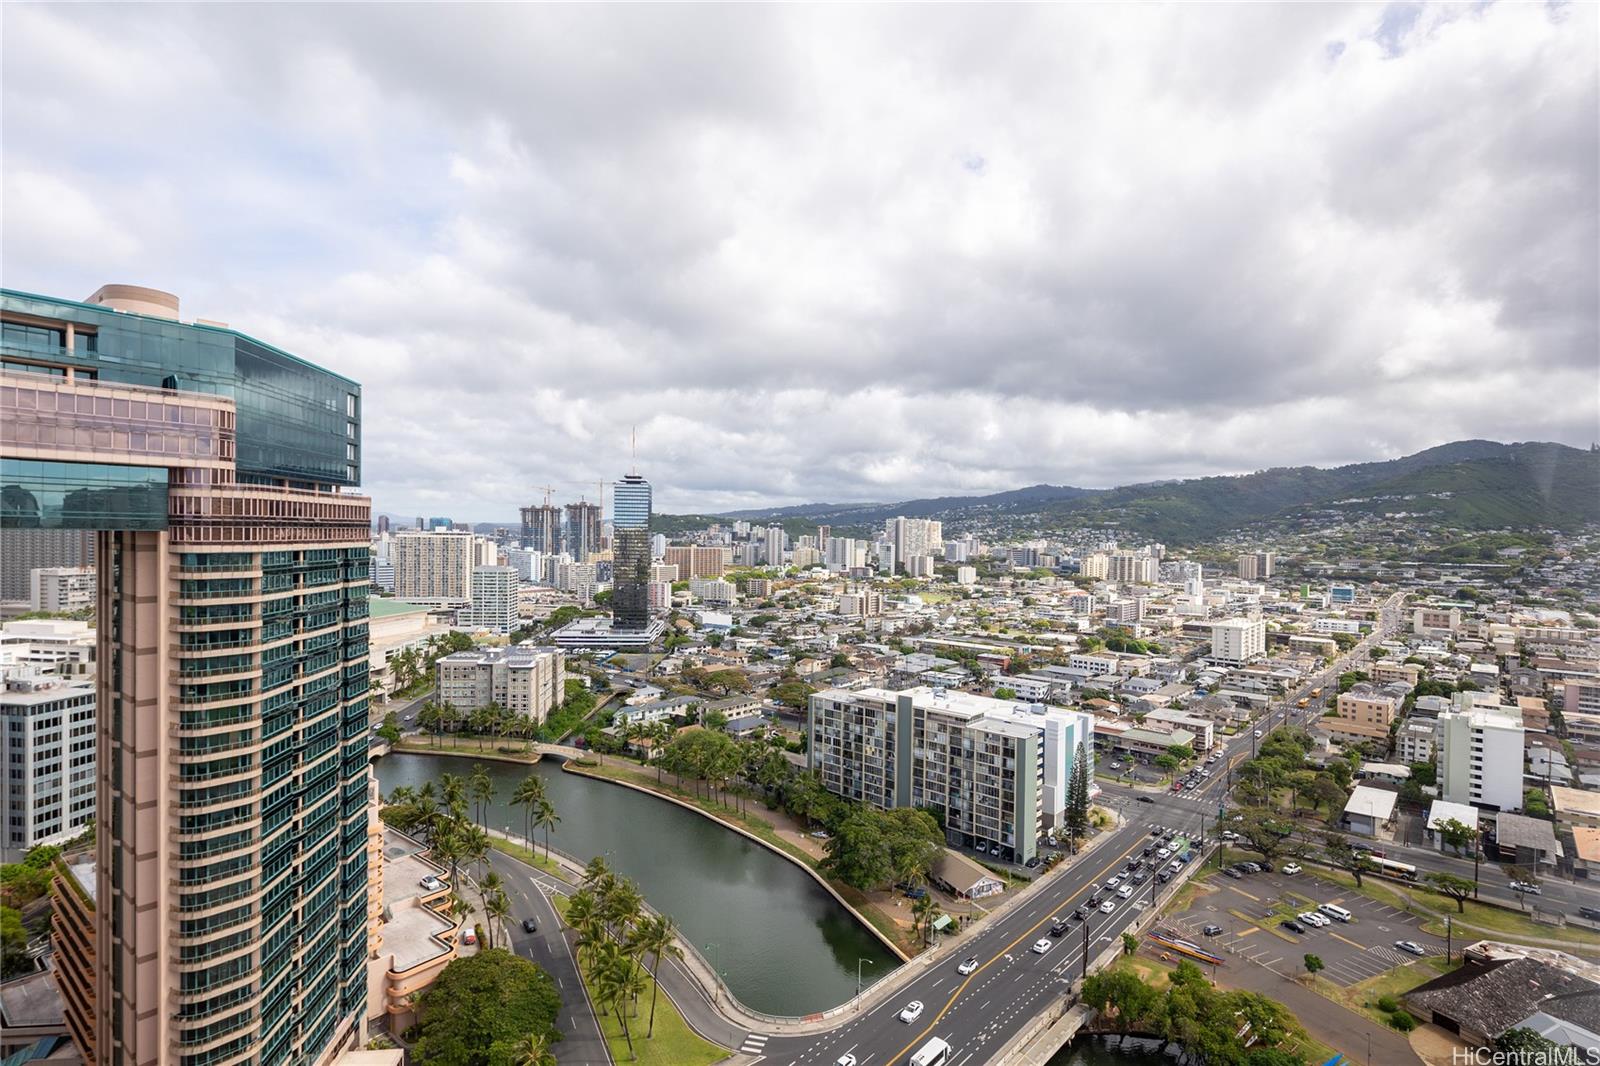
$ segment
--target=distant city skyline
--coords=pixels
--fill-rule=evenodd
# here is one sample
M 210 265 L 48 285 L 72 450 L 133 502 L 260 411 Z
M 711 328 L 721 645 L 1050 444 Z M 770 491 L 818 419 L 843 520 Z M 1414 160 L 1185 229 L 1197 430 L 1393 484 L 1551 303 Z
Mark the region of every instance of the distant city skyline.
M 1084 487 L 1393 457 L 1456 439 L 1592 441 L 1600 424 L 1597 10 L 1594 5 L 1298 5 L 970 8 L 620 8 L 256 5 L 102 6 L 8 4 L 2 47 L 6 160 L 0 266 L 11 288 L 80 298 L 108 280 L 178 293 L 188 314 L 226 322 L 364 383 L 369 410 L 362 482 L 388 512 L 516 517 L 547 478 L 608 483 L 629 466 L 631 427 L 664 513 L 988 492 L 1044 482 Z M 186 153 L 152 151 L 183 128 Z M 95 115 L 93 138 L 63 115 Z

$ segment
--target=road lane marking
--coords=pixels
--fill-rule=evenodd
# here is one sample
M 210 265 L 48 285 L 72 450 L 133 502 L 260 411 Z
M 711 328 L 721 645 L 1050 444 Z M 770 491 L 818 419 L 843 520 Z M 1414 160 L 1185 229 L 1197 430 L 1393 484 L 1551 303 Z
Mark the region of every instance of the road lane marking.
M 1348 939 L 1337 933 L 1330 930 L 1330 936 L 1346 944 L 1356 948 L 1360 951 L 1365 952 L 1368 950 L 1367 946 Z

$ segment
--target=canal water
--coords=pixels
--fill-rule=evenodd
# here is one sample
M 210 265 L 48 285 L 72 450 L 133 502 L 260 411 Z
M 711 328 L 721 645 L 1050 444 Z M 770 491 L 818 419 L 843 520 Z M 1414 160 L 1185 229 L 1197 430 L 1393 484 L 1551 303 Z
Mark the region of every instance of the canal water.
M 1048 1062 L 1047 1066 L 1173 1066 L 1181 1052 L 1177 1045 L 1168 1045 L 1164 1054 L 1159 1052 L 1159 1041 L 1133 1037 L 1122 1040 L 1114 1036 L 1080 1036 L 1056 1053 Z
M 728 986 L 745 1006 L 774 1015 L 802 1015 L 838 1006 L 855 994 L 859 959 L 865 985 L 884 976 L 898 965 L 898 958 L 804 871 L 766 849 L 698 814 L 634 790 L 562 771 L 549 760 L 536 765 L 482 762 L 496 786 L 489 824 L 520 837 L 526 820 L 508 801 L 518 783 L 531 773 L 542 777 L 561 823 L 549 833 L 552 847 L 581 860 L 603 854 L 613 870 L 636 881 L 650 906 L 673 917 L 684 934 L 725 976 Z M 374 766 L 384 795 L 405 784 L 415 788 L 448 772 L 469 777 L 475 759 L 398 753 L 381 757 Z

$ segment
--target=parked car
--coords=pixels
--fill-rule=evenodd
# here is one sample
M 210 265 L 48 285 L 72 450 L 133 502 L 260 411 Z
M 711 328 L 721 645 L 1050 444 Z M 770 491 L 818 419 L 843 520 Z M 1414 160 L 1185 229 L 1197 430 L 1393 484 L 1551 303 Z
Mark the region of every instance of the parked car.
M 475 945 L 478 941 L 474 930 L 469 928 L 463 930 L 461 936 L 461 942 L 466 945 Z
M 1242 879 L 1243 875 L 1234 867 L 1230 867 L 1223 870 L 1224 875 L 1233 879 Z M 1164 873 L 1163 877 L 1171 876 Z
M 979 965 L 979 959 L 976 956 L 965 959 L 958 967 L 958 973 L 964 976 L 969 975 L 976 971 Z
M 1024 864 L 1025 868 L 1032 869 L 1037 867 L 1042 863 L 1040 857 L 1036 855 L 1028 859 Z
M 921 886 L 916 886 L 905 889 L 903 894 L 907 899 L 917 900 L 923 898 L 928 894 L 926 888 Z
M 924 1006 L 921 1001 L 914 1000 L 907 1005 L 900 1013 L 899 1017 L 902 1022 L 909 1023 L 916 1021 L 923 1012 Z
M 1285 919 L 1279 923 L 1280 927 L 1290 932 L 1298 934 L 1304 934 L 1308 930 L 1296 920 Z
M 1309 926 L 1316 927 L 1321 927 L 1325 925 L 1331 924 L 1331 919 L 1315 911 L 1302 912 L 1296 916 L 1298 920 Z
M 435 876 L 430 875 L 421 879 L 419 883 L 421 888 L 429 892 L 433 892 L 438 891 L 444 888 L 443 882 Z
M 989 849 L 986 843 L 979 842 L 974 845 L 974 850 L 980 854 L 987 854 Z
M 1600 908 L 1584 906 L 1579 908 L 1578 916 L 1594 921 L 1600 921 Z
M 1221 926 L 1216 924 L 1208 924 L 1203 929 L 1203 934 L 1208 937 L 1216 936 L 1222 934 L 1223 930 Z
M 1292 862 L 1285 865 L 1281 872 L 1286 875 L 1293 875 L 1302 872 L 1302 867 L 1297 863 Z
M 1394 942 L 1394 947 L 1400 950 L 1420 957 L 1426 955 L 1425 949 L 1419 944 L 1410 940 L 1398 940 Z
M 522 922 L 522 927 L 525 933 L 533 934 L 538 931 L 537 923 L 534 918 L 525 918 Z
M 1033 953 L 1042 955 L 1048 953 L 1053 946 L 1053 941 L 1047 938 L 1042 938 L 1035 941 L 1031 949 Z

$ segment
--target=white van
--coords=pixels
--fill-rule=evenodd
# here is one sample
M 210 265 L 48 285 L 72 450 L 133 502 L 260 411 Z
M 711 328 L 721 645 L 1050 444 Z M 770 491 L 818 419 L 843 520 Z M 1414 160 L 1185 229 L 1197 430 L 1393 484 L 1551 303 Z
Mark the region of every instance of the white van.
M 928 1041 L 916 1052 L 909 1058 L 909 1066 L 942 1066 L 949 1061 L 952 1051 L 951 1046 L 945 1041 L 936 1037 Z
M 1333 904 L 1325 903 L 1318 906 L 1318 910 L 1323 913 L 1344 923 L 1350 922 L 1353 917 L 1351 912 L 1339 906 Z

